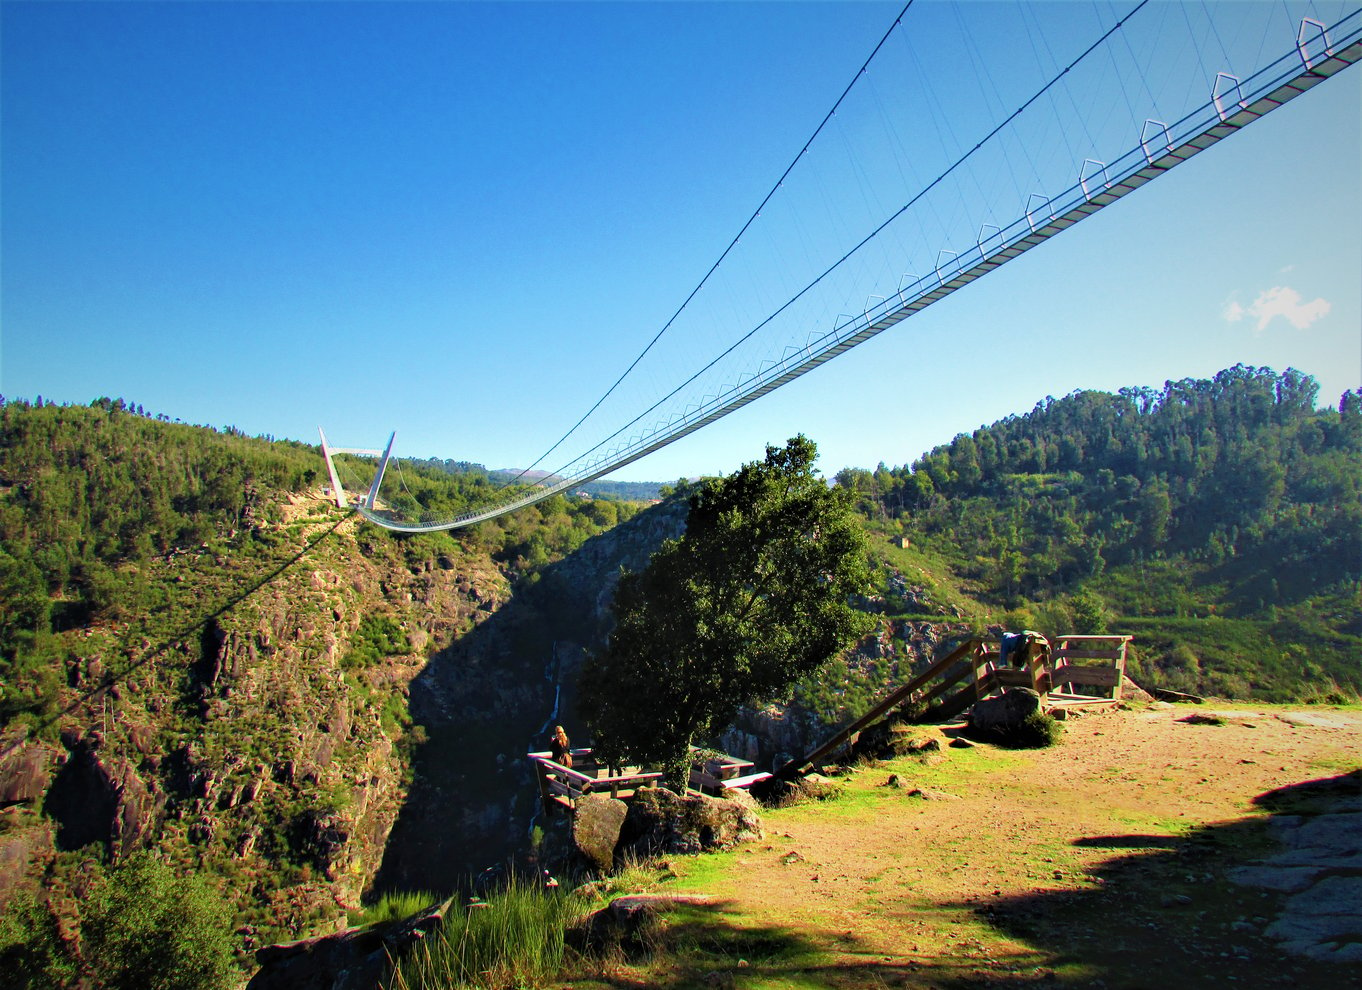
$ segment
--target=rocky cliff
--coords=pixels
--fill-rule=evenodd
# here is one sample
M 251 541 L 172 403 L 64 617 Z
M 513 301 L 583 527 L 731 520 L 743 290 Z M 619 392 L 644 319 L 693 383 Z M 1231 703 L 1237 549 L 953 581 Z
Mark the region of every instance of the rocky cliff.
M 280 525 L 259 532 L 270 551 L 231 555 L 177 551 L 146 565 L 146 585 L 162 590 L 160 623 L 179 632 L 158 642 L 135 615 L 124 622 L 76 627 L 59 633 L 68 647 L 61 714 L 46 720 L 18 719 L 5 728 L 0 757 L 0 901 L 24 885 L 45 885 L 57 904 L 78 894 L 81 874 L 145 846 L 154 848 L 181 867 L 218 876 L 237 906 L 244 944 L 302 933 L 338 922 L 371 884 L 410 784 L 412 749 L 421 736 L 408 714 L 407 696 L 427 657 L 491 617 L 510 597 L 510 583 L 486 553 L 450 542 L 434 556 L 409 543 L 374 538 L 318 501 L 294 497 Z M 367 646 L 377 622 L 393 632 L 398 649 L 377 657 Z
M 416 755 L 414 782 L 387 848 L 378 880 L 379 889 L 425 887 L 449 889 L 531 847 L 531 829 L 539 812 L 537 794 L 524 753 L 547 746 L 547 732 L 558 721 L 580 740 L 583 736 L 573 706 L 576 675 L 585 652 L 602 644 L 609 627 L 609 608 L 621 568 L 640 569 L 663 540 L 681 533 L 686 506 L 667 502 L 589 540 L 571 554 L 517 585 L 513 596 L 489 618 L 442 649 L 436 649 L 411 685 L 411 712 L 428 739 Z
M 841 726 L 868 710 L 876 700 L 899 686 L 949 651 L 971 629 L 967 624 L 882 618 L 851 652 L 811 679 L 789 700 L 759 706 L 744 706 L 715 744 L 725 752 L 753 762 L 761 769 L 773 769 L 815 747 Z
M 237 537 L 240 551 L 175 551 L 146 564 L 139 578 L 160 596 L 156 622 L 138 615 L 61 630 L 66 649 L 62 713 L 44 722 L 18 719 L 4 730 L 0 773 L 0 905 L 18 889 L 42 884 L 67 922 L 98 864 L 149 846 L 180 867 L 216 877 L 236 905 L 241 948 L 334 929 L 362 898 L 387 889 L 454 890 L 482 870 L 528 850 L 539 809 L 524 752 L 542 746 L 554 721 L 584 739 L 574 707 L 575 675 L 586 652 L 604 644 L 613 592 L 622 568 L 640 569 L 662 541 L 683 531 L 685 503 L 664 503 L 588 540 L 558 561 L 531 572 L 498 562 L 473 534 L 435 540 L 392 538 L 305 496 L 289 496 L 272 518 Z M 928 660 L 953 627 L 885 621 L 824 683 L 853 685 L 868 697 Z M 838 713 L 795 701 L 748 711 L 718 744 L 765 764 L 818 742 Z

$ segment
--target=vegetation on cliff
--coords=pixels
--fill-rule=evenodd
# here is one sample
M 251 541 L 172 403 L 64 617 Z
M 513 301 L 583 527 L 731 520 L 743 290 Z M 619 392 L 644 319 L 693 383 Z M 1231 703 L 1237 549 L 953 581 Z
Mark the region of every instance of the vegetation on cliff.
M 444 794 L 464 777 L 434 777 L 422 802 L 412 802 L 413 769 L 428 728 L 411 713 L 415 700 L 440 713 L 427 768 L 476 739 L 478 762 L 506 793 L 519 786 L 501 738 L 530 736 L 562 687 L 565 714 L 582 650 L 601 643 L 620 561 L 635 569 L 680 526 L 676 501 L 635 518 L 637 504 L 557 498 L 456 535 L 396 536 L 358 523 L 320 498 L 326 470 L 316 447 L 171 422 L 117 399 L 82 407 L 0 401 L 0 860 L 24 865 L 0 878 L 0 906 L 36 940 L 72 938 L 88 892 L 139 850 L 150 850 L 177 875 L 195 873 L 230 903 L 238 950 L 315 931 L 340 917 L 373 883 L 395 821 L 421 803 L 434 829 L 508 833 L 507 820 L 474 808 L 451 826 Z M 854 602 L 883 621 L 844 661 L 801 679 L 793 695 L 817 720 L 836 721 L 861 709 L 949 637 L 998 623 L 1050 632 L 1121 632 L 1135 635 L 1133 673 L 1142 683 L 1231 696 L 1344 697 L 1362 686 L 1356 658 L 1362 643 L 1362 396 L 1348 394 L 1338 409 L 1315 409 L 1315 383 L 1302 374 L 1236 367 L 1207 382 L 1172 382 L 1161 391 L 1077 392 L 939 447 L 908 467 L 839 473 L 840 491 L 857 499 L 870 531 L 877 589 Z M 392 472 L 382 497 L 455 513 L 485 494 L 486 473 L 408 461 Z M 629 549 L 586 541 L 628 520 Z M 429 867 L 428 847 L 415 842 L 399 878 Z M 639 648 L 656 647 L 656 625 L 642 621 L 634 632 Z M 758 641 L 785 619 L 748 623 Z
M 910 573 L 929 572 L 971 595 L 1008 624 L 1056 632 L 1122 632 L 1136 635 L 1137 671 L 1155 684 L 1231 696 L 1299 697 L 1335 680 L 1356 690 L 1362 683 L 1356 657 L 1362 644 L 1362 393 L 1345 393 L 1338 408 L 1316 409 L 1317 384 L 1299 371 L 1235 366 L 1208 380 L 1169 381 L 1162 390 L 1129 387 L 1113 394 L 1083 390 L 959 437 L 903 467 L 840 471 L 839 477 L 883 536 L 908 543 L 900 558 Z
M 167 421 L 119 400 L 99 400 L 87 407 L 0 402 L 0 777 L 0 857 L 18 867 L 0 880 L 0 911 L 26 897 L 39 920 L 24 930 L 71 942 L 94 903 L 86 896 L 106 870 L 147 848 L 176 875 L 196 874 L 230 904 L 238 951 L 314 931 L 344 915 L 372 883 L 410 782 L 413 754 L 425 736 L 409 711 L 408 686 L 432 656 L 496 612 L 515 586 L 533 584 L 541 568 L 635 511 L 637 506 L 553 500 L 463 535 L 396 536 L 362 525 L 319 497 L 325 466 L 315 448 Z M 451 504 L 476 495 L 459 479 L 438 471 L 428 487 Z M 424 484 L 422 468 L 407 468 L 401 477 L 408 486 Z

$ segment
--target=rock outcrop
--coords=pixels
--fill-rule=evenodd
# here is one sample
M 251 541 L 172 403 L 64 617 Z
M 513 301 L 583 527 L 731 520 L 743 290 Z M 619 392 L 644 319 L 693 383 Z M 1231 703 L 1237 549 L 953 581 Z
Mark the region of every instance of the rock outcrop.
M 981 736 L 990 738 L 1010 735 L 1018 731 L 1026 719 L 1040 710 L 1041 700 L 1038 693 L 1028 688 L 1012 688 L 1000 695 L 979 701 L 972 708 L 970 718 L 972 730 Z
M 832 678 L 840 676 L 848 683 L 877 685 L 880 698 L 944 655 L 970 630 L 960 623 L 886 619 L 848 656 L 834 662 Z M 814 711 L 795 701 L 782 704 L 770 704 L 759 708 L 743 707 L 718 741 L 719 749 L 754 763 L 761 769 L 776 769 L 795 756 L 810 751 L 851 718 L 850 713 L 841 712 L 829 723 L 828 714 Z
M 0 808 L 18 804 L 34 804 L 45 794 L 50 781 L 57 754 L 48 746 L 26 739 L 26 733 L 18 733 L 0 741 L 0 784 Z
M 73 654 L 66 664 L 60 746 L 9 732 L 0 743 L 0 808 L 5 810 L 0 903 L 18 889 L 66 883 L 48 874 L 56 856 L 94 844 L 113 863 L 139 848 L 158 848 L 173 860 L 193 859 L 204 873 L 231 872 L 230 896 L 269 938 L 333 927 L 372 884 L 407 793 L 418 730 L 407 721 L 407 687 L 426 664 L 425 649 L 437 649 L 495 616 L 511 595 L 503 570 L 482 550 L 446 549 L 439 564 L 397 541 L 375 540 L 350 521 L 277 574 L 280 551 L 299 550 L 334 519 L 317 503 L 298 496 L 274 524 L 261 521 L 255 536 L 241 537 L 228 554 L 203 548 L 178 549 L 139 565 L 148 587 L 159 589 L 178 623 L 245 589 L 251 592 L 199 627 L 168 633 L 166 616 L 151 611 L 115 625 L 102 620 L 58 634 Z M 411 651 L 394 655 L 353 654 L 376 617 L 402 633 Z M 263 575 L 271 579 L 252 590 L 249 582 Z
M 631 853 L 641 858 L 663 854 L 689 854 L 730 848 L 742 841 L 762 838 L 761 822 L 755 799 L 744 793 L 736 791 L 732 797 L 716 798 L 701 794 L 678 795 L 664 787 L 639 788 L 630 804 L 621 834 L 617 854 Z
M 144 840 L 156 832 L 165 803 L 164 798 L 143 781 L 131 763 L 124 757 L 107 758 L 100 752 L 102 737 L 93 733 L 83 737 L 67 736 L 64 740 L 70 748 L 70 754 L 46 794 L 43 809 L 58 825 L 56 840 L 59 848 L 73 851 L 91 843 L 104 843 L 115 860 L 141 846 Z
M 610 871 L 614 865 L 615 853 L 628 812 L 628 807 L 625 802 L 602 795 L 587 794 L 578 800 L 572 819 L 572 839 L 575 850 L 597 870 L 602 873 Z
M 1298 813 L 1275 815 L 1270 832 L 1280 847 L 1260 863 L 1235 868 L 1229 878 L 1239 885 L 1269 889 L 1286 895 L 1280 915 L 1267 926 L 1264 933 L 1279 942 L 1284 950 L 1318 961 L 1362 964 L 1362 771 L 1354 771 L 1335 777 L 1312 781 L 1260 796 L 1256 803 L 1282 806 Z
M 351 927 L 335 934 L 266 946 L 256 951 L 255 958 L 260 967 L 247 985 L 247 990 L 375 990 L 387 972 L 392 960 L 400 959 L 415 945 L 438 933 L 453 902 L 446 900 L 400 922 L 366 927 Z
M 692 894 L 648 895 L 624 895 L 588 916 L 578 929 L 578 940 L 585 949 L 599 953 L 618 948 L 628 951 L 644 948 L 645 935 L 663 910 L 684 905 L 706 905 L 713 901 L 706 895 Z

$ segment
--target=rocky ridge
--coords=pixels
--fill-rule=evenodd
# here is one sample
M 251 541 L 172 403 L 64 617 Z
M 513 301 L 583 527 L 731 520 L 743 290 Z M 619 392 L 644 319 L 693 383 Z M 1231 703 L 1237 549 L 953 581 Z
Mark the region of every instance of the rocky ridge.
M 242 947 L 338 922 L 372 882 L 408 786 L 413 729 L 406 715 L 408 686 L 424 664 L 424 653 L 488 618 L 510 597 L 509 584 L 490 557 L 470 551 L 423 560 L 394 544 L 371 541 L 350 520 L 306 555 L 193 634 L 159 642 L 127 625 L 69 630 L 82 647 L 65 674 L 73 700 L 54 739 L 50 728 L 31 738 L 26 726 L 10 726 L 0 742 L 0 862 L 6 863 L 0 903 L 20 887 L 44 884 L 57 902 L 70 895 L 71 863 L 94 863 L 81 852 L 94 844 L 114 863 L 138 848 L 153 848 L 177 863 L 222 877 L 244 921 Z M 248 565 L 208 553 L 176 552 L 157 562 L 148 581 L 170 588 L 168 607 L 181 621 L 212 599 L 216 586 L 240 580 Z M 372 617 L 383 616 L 404 632 L 409 651 L 374 663 L 352 663 L 348 658 Z M 278 551 L 316 536 L 336 518 L 317 503 L 295 497 L 284 532 L 269 534 Z

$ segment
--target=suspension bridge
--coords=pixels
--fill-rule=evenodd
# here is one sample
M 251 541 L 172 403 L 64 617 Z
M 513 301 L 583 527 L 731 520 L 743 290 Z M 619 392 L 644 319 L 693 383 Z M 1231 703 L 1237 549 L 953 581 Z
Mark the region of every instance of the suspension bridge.
M 696 289 L 602 397 L 533 466 L 543 462 L 596 415 L 646 359 L 682 368 L 672 380 L 649 379 L 650 393 L 594 433 L 588 447 L 535 484 L 510 484 L 486 505 L 448 518 L 405 510 L 381 495 L 395 438 L 381 451 L 330 447 L 322 433 L 322 449 L 339 505 L 347 500 L 334 455 L 346 453 L 378 458 L 373 478 L 354 498 L 356 509 L 368 520 L 391 531 L 420 532 L 461 528 L 510 513 L 612 473 L 733 413 L 927 308 L 1100 211 L 1320 85 L 1362 58 L 1362 8 L 1339 7 L 1331 17 L 1318 16 L 1317 4 L 1235 7 L 1235 18 L 1264 13 L 1263 24 L 1217 23 L 1206 5 L 1200 28 L 1183 9 L 1186 26 L 1167 27 L 1167 9 L 1153 31 L 1138 33 L 1155 16 L 1145 0 L 1110 18 L 1066 62 L 1045 48 L 1051 64 L 1042 84 L 1020 94 L 995 126 L 960 143 L 971 150 L 943 162 L 940 171 L 828 266 L 813 266 L 784 302 L 717 347 L 716 355 L 697 366 L 693 359 L 682 366 L 656 346 L 703 293 L 755 224 L 782 197 L 853 90 L 908 20 L 910 0 L 837 103 Z M 1102 109 L 1086 120 L 1075 95 L 1114 72 L 1118 51 L 1133 68 L 1117 83 L 1131 129 L 1111 154 L 1068 161 L 1070 180 L 1057 182 L 1075 129 L 1091 138 Z M 1035 181 L 1054 183 L 1047 191 L 1029 191 L 1010 214 L 1001 214 L 999 192 L 969 220 L 969 203 L 953 224 L 924 224 L 921 217 L 940 217 L 943 191 L 951 182 L 969 183 L 983 193 L 980 177 L 1001 168 Z M 1184 86 L 1178 115 L 1157 114 L 1161 103 L 1143 66 L 1152 62 L 1153 37 L 1173 36 L 1210 84 L 1199 95 L 1194 84 Z M 1060 167 L 1037 168 L 1035 145 L 1019 138 L 1029 118 L 1043 111 L 1054 117 L 1043 152 Z M 1233 57 L 1252 66 L 1242 77 L 1223 67 L 1209 75 L 1208 48 L 1229 62 L 1235 38 L 1242 40 Z M 927 265 L 920 263 L 922 239 L 929 228 L 941 239 Z M 853 312 L 826 319 L 831 307 L 845 307 L 848 298 L 865 299 Z M 1028 153 L 1029 169 L 1012 164 L 1020 149 Z M 1067 116 L 1057 109 L 1065 95 L 1074 108 Z M 1149 104 L 1142 119 L 1132 92 Z M 867 263 L 867 248 L 879 252 L 878 264 Z M 923 269 L 892 277 L 908 263 Z M 916 234 L 904 226 L 916 216 Z

